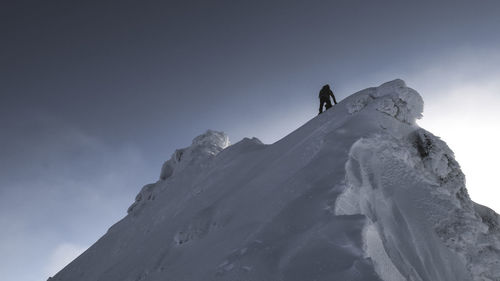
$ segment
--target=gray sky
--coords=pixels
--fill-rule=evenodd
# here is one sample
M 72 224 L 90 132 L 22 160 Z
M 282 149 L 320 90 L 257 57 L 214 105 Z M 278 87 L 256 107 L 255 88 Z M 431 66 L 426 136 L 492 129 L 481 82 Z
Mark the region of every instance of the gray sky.
M 1 128 L 0 149 L 0 271 L 6 280 L 40 281 L 57 272 L 65 262 L 93 243 L 114 223 L 123 216 L 142 185 L 156 181 L 161 165 L 175 149 L 189 145 L 192 138 L 209 128 L 227 132 L 234 143 L 246 136 L 256 136 L 268 144 L 278 140 L 317 114 L 317 93 L 323 84 L 330 83 L 339 100 L 358 90 L 400 77 L 423 95 L 426 105 L 422 125 L 449 143 L 466 173 L 472 198 L 478 186 L 499 190 L 491 175 L 498 136 L 500 117 L 496 112 L 500 101 L 500 38 L 500 1 L 484 1 L 209 1 L 193 0 L 171 1 L 3 1 L 0 10 L 0 124 Z M 500 212 L 499 202 L 488 201 L 489 194 L 482 202 Z

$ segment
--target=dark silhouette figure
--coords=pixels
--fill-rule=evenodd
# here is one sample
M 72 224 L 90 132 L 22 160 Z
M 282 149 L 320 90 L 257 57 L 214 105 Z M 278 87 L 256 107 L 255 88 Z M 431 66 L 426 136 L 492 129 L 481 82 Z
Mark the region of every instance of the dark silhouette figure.
M 327 107 L 326 108 L 325 110 L 327 110 L 332 107 L 332 102 L 331 104 L 330 96 L 333 98 L 334 104 L 337 104 L 335 97 L 328 84 L 327 84 L 323 86 L 319 93 L 320 105 L 319 109 L 319 113 L 320 115 L 323 111 L 323 106 Z

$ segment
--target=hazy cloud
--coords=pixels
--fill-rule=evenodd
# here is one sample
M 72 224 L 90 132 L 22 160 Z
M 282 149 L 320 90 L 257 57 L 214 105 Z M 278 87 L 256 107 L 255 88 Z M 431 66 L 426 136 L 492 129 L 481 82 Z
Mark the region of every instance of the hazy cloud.
M 0 220 L 2 227 L 0 234 L 0 268 L 7 280 L 39 280 L 41 275 L 59 268 L 78 252 L 92 244 L 114 223 L 126 214 L 126 209 L 143 184 L 156 178 L 159 167 L 153 167 L 145 162 L 142 152 L 134 145 L 125 143 L 107 144 L 101 140 L 49 114 L 30 112 L 22 112 L 33 117 L 4 128 L 7 137 L 1 139 L 0 153 L 4 156 L 0 161 Z M 31 264 L 34 270 L 27 272 L 18 264 Z M 69 241 L 62 245 L 60 241 Z
M 77 245 L 70 243 L 62 243 L 57 245 L 48 258 L 48 261 L 45 267 L 45 272 L 46 276 L 52 276 L 59 272 L 62 268 L 68 264 L 86 250 L 86 246 Z

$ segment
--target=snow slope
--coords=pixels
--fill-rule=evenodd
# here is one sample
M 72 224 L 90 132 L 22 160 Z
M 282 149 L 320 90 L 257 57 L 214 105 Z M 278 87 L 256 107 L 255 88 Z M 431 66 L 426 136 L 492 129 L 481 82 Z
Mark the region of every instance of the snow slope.
M 417 92 L 407 87 L 402 80 L 395 80 L 374 88 L 369 88 L 352 95 L 273 145 L 265 145 L 255 138 L 246 138 L 231 146 L 223 133 L 208 131 L 194 140 L 191 146 L 176 151 L 163 166 L 159 181 L 143 187 L 125 218 L 110 228 L 102 238 L 50 280 L 55 281 L 140 281 L 257 280 L 261 281 L 354 280 L 451 280 L 500 280 L 500 219 L 496 213 L 471 201 L 466 191 L 464 177 L 451 151 L 442 140 L 417 126 L 415 121 L 423 112 L 423 101 Z

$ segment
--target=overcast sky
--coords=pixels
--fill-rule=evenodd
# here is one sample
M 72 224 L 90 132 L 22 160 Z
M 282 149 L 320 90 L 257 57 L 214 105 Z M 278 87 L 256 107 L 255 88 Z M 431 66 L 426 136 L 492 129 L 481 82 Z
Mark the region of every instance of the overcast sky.
M 28 1 L 3 1 L 0 7 L 0 156 L 0 271 L 3 279 L 27 281 L 44 280 L 93 243 L 123 216 L 142 186 L 157 180 L 161 165 L 175 149 L 189 145 L 192 138 L 210 128 L 225 131 L 234 143 L 246 136 L 256 136 L 266 143 L 273 143 L 317 115 L 317 93 L 323 84 L 330 83 L 339 100 L 361 89 L 399 78 L 421 93 L 425 101 L 424 118 L 418 123 L 445 140 L 454 151 L 465 173 L 472 199 L 500 211 L 497 173 L 500 137 L 500 38 L 500 2 L 495 0 L 469 1 L 255 1 L 226 0 L 132 1 Z

